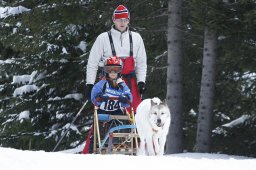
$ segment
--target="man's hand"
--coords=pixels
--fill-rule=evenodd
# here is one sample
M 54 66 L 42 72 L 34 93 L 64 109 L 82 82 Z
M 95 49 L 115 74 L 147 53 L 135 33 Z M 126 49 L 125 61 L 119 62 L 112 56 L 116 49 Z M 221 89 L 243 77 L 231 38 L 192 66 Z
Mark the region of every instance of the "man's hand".
M 86 98 L 89 100 L 91 100 L 91 95 L 92 89 L 94 85 L 92 84 L 86 84 Z
M 140 94 L 143 94 L 146 90 L 145 83 L 143 82 L 138 82 L 138 89 Z

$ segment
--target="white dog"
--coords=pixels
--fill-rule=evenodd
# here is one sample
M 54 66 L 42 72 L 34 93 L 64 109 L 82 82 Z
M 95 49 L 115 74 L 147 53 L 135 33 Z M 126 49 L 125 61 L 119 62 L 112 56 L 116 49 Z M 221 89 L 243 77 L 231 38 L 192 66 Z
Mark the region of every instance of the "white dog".
M 168 133 L 171 120 L 171 117 L 169 109 L 165 101 L 163 104 L 159 98 L 154 98 L 152 99 L 146 99 L 141 102 L 137 108 L 135 119 L 136 124 L 138 133 L 140 138 L 140 147 L 137 153 L 137 155 L 162 155 L 164 154 L 164 150 L 166 139 L 166 137 Z

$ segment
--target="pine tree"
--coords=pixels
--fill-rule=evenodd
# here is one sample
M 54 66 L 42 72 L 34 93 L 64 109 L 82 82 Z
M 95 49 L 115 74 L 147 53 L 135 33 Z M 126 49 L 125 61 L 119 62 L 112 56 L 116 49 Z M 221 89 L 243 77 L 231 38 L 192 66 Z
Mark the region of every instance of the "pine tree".
M 63 4 L 59 3 L 39 1 L 38 3 L 31 2 L 15 2 L 5 5 L 20 5 L 24 6 L 28 9 L 32 9 L 25 13 L 13 16 L 9 16 L 2 20 L 1 40 L 3 44 L 10 44 L 3 53 L 7 51 L 8 55 L 2 53 L 1 58 L 5 64 L 10 58 L 13 62 L 5 67 L 1 67 L 6 74 L 5 84 L 3 88 L 5 100 L 1 100 L 2 105 L 1 118 L 1 145 L 4 146 L 27 149 L 39 149 L 52 150 L 55 142 L 65 129 L 81 106 L 84 99 L 83 94 L 84 79 L 83 75 L 84 69 L 84 56 L 80 57 L 85 51 L 85 42 L 87 33 L 90 29 L 90 22 L 85 23 L 81 18 L 90 13 L 84 10 L 88 4 L 82 4 L 78 1 L 67 2 Z M 74 126 L 68 136 L 67 143 L 64 147 L 70 147 L 70 143 L 83 138 L 81 131 L 81 127 Z M 21 79 L 26 81 L 18 81 Z M 25 79 L 26 75 L 29 78 Z
M 182 24 L 182 12 L 181 14 L 182 0 L 170 0 L 168 6 L 168 58 L 167 81 L 167 95 L 168 105 L 172 114 L 170 130 L 167 140 L 167 153 L 178 153 L 183 151 L 183 143 L 182 136 L 183 138 L 182 127 L 182 74 L 183 70 L 182 63 L 182 32 L 178 29 Z
M 239 153 L 243 155 L 252 155 L 252 152 L 247 152 L 252 146 L 253 141 L 255 141 L 255 137 L 244 135 L 240 132 L 246 128 L 250 127 L 250 131 L 255 131 L 254 126 L 249 124 L 255 121 L 255 105 L 253 104 L 255 101 L 255 83 L 251 83 L 255 81 L 255 61 L 254 57 L 255 51 L 255 32 L 253 29 L 256 23 L 252 21 L 255 20 L 255 15 L 256 6 L 255 2 L 248 0 L 250 1 L 225 1 L 223 6 L 225 10 L 225 19 L 226 27 L 220 31 L 219 41 L 221 46 L 220 53 L 222 57 L 219 57 L 218 62 L 217 82 L 222 82 L 217 84 L 216 89 L 218 96 L 216 102 L 216 113 L 215 120 L 217 129 L 222 129 L 221 124 L 222 125 L 237 119 L 245 115 L 250 115 L 250 118 L 243 123 L 233 127 L 224 129 L 225 134 L 219 133 L 214 134 L 213 150 L 217 152 L 222 151 L 225 153 Z M 234 141 L 236 144 L 236 140 L 240 140 L 241 144 L 241 147 L 235 147 L 235 144 L 230 146 L 230 141 Z M 247 143 L 247 141 L 251 141 L 252 143 Z
M 141 1 L 91 1 L 69 0 L 61 1 L 57 0 L 21 1 L 14 0 L 12 1 L 0 1 L 1 7 L 16 7 L 20 5 L 32 10 L 15 15 L 11 15 L 5 18 L 0 18 L 0 136 L 0 145 L 18 148 L 52 150 L 65 128 L 71 121 L 85 100 L 84 89 L 85 70 L 88 54 L 94 41 L 99 34 L 110 29 L 112 22 L 111 18 L 113 10 L 120 4 L 126 5 L 131 13 L 131 28 L 140 33 L 144 41 L 148 58 L 147 90 L 142 98 L 148 98 L 157 96 L 162 99 L 166 98 L 167 58 L 167 29 L 168 1 L 151 0 Z M 250 119 L 240 126 L 225 129 L 228 135 L 214 133 L 212 151 L 217 152 L 247 154 L 255 139 L 253 135 L 249 136 L 238 134 L 249 126 L 252 134 L 255 111 L 255 19 L 255 2 L 250 0 L 242 0 L 236 1 L 228 0 L 223 1 L 215 1 L 218 5 L 210 10 L 218 13 L 212 19 L 212 25 L 216 25 L 219 46 L 218 51 L 216 79 L 216 91 L 214 107 L 213 128 L 221 128 L 222 125 L 238 118 L 245 114 L 250 115 Z M 183 91 L 182 114 L 184 121 L 182 133 L 184 134 L 184 150 L 194 151 L 196 132 L 196 114 L 192 116 L 193 109 L 197 114 L 200 89 L 200 83 L 202 68 L 203 49 L 204 21 L 205 11 L 200 8 L 204 2 L 194 0 L 192 1 L 183 1 L 182 10 L 182 18 L 183 22 L 179 29 L 184 35 L 182 48 L 183 58 Z M 58 149 L 70 148 L 82 143 L 87 134 L 88 127 L 92 122 L 91 117 L 92 105 L 89 105 L 75 123 L 78 131 L 74 127 L 63 141 Z M 36 90 L 14 96 L 15 90 L 22 87 L 29 87 Z M 18 83 L 13 83 L 15 75 L 17 81 L 18 76 L 27 76 L 31 79 Z M 237 141 L 242 140 L 240 148 L 230 145 L 230 141 L 234 140 L 234 133 Z M 28 112 L 29 119 L 25 118 Z
M 211 144 L 211 133 L 212 129 L 213 113 L 213 107 L 215 91 L 215 78 L 216 68 L 217 46 L 217 36 L 215 30 L 211 30 L 207 26 L 205 27 L 204 42 L 203 67 L 202 74 L 201 86 L 200 97 L 199 107 L 198 124 L 196 143 L 196 151 L 199 152 L 210 152 Z
M 81 106 L 85 100 L 84 93 L 84 79 L 86 62 L 91 46 L 99 34 L 110 29 L 112 22 L 111 18 L 113 10 L 123 1 L 86 1 L 72 0 L 62 3 L 56 0 L 50 1 L 40 0 L 42 1 L 8 1 L 2 5 L 15 7 L 20 5 L 27 8 L 27 12 L 1 19 L 1 25 L 2 29 L 0 31 L 2 44 L 10 44 L 10 47 L 3 47 L 10 50 L 10 55 L 2 55 L 1 60 L 5 61 L 16 56 L 15 62 L 19 62 L 13 67 L 1 67 L 5 79 L 1 83 L 1 88 L 4 93 L 1 102 L 1 137 L 0 144 L 4 146 L 27 149 L 43 149 L 49 151 L 53 149 L 54 145 Z M 124 3 L 130 9 L 132 18 L 131 22 L 134 30 L 140 32 L 145 39 L 154 39 L 158 41 L 145 41 L 149 47 L 156 47 L 155 42 L 167 46 L 161 38 L 165 36 L 165 31 L 160 32 L 156 32 L 152 34 L 143 33 L 143 26 L 146 22 L 145 17 L 153 17 L 157 14 L 161 15 L 166 7 L 166 2 L 151 1 L 144 4 L 128 1 Z M 63 142 L 58 149 L 63 149 L 75 146 L 82 143 L 86 134 L 82 129 L 87 129 L 91 122 L 91 113 L 94 109 L 90 106 L 75 123 L 76 127 L 72 128 Z M 163 47 L 159 47 L 159 50 L 149 50 L 148 54 L 149 60 L 155 61 L 151 59 L 167 50 Z M 15 77 L 27 75 L 30 79 L 28 81 L 17 83 L 12 83 Z M 15 89 L 30 87 L 32 90 L 25 93 L 18 93 Z M 19 116 L 29 114 L 29 118 L 19 120 Z M 151 32 L 150 26 L 157 28 L 155 24 L 149 24 L 145 27 Z M 139 9 L 146 6 L 147 11 L 143 12 Z M 159 18 L 155 18 L 151 23 L 159 20 Z M 163 18 L 160 23 L 166 23 Z M 154 11 L 155 8 L 160 10 Z M 76 141 L 76 145 L 72 144 Z

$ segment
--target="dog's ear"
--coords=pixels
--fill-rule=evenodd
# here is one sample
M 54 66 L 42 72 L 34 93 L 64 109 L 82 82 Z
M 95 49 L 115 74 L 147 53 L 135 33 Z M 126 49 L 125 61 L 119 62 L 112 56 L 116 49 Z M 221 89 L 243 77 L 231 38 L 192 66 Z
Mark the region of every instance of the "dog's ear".
M 162 102 L 162 104 L 168 106 L 167 101 L 165 98 Z
M 151 107 L 152 107 L 157 104 L 151 99 Z

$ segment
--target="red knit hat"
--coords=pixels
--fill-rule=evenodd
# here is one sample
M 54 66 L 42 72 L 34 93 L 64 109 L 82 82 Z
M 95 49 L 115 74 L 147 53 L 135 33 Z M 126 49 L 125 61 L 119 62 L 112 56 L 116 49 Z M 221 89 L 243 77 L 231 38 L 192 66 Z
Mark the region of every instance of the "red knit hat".
M 128 10 L 125 6 L 121 5 L 120 5 L 114 10 L 113 15 L 113 19 L 127 18 L 130 19 L 130 15 Z

